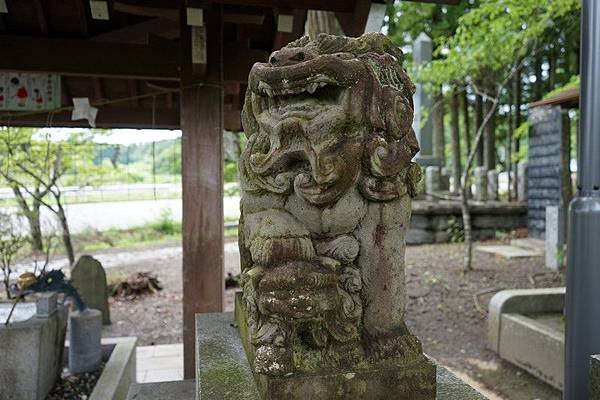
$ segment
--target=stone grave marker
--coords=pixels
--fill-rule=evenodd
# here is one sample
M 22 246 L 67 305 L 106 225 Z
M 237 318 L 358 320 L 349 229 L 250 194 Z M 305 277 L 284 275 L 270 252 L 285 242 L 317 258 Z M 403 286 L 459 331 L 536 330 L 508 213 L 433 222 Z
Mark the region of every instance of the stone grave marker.
M 556 270 L 562 268 L 565 254 L 564 253 L 564 247 L 566 240 L 566 234 L 565 213 L 562 206 L 547 206 L 546 211 L 545 236 L 545 261 L 546 267 Z
M 105 271 L 100 262 L 91 256 L 87 255 L 82 255 L 71 270 L 71 280 L 73 285 L 78 291 L 82 299 L 87 307 L 101 311 L 103 324 L 106 325 L 110 324 L 110 314 L 108 302 L 108 291 L 106 275 Z
M 492 201 L 497 201 L 498 199 L 498 172 L 495 170 L 489 170 L 487 173 L 487 179 L 488 187 L 487 200 Z
M 487 168 L 483 166 L 474 168 L 475 187 L 474 200 L 483 202 L 488 200 L 488 195 L 487 169 Z

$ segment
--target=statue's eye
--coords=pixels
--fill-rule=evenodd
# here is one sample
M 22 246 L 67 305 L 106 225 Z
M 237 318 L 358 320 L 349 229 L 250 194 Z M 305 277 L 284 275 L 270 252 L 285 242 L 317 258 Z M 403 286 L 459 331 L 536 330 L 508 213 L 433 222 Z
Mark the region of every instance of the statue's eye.
M 344 60 L 348 60 L 354 58 L 354 56 L 350 53 L 341 52 L 339 53 L 335 53 L 334 55 L 339 58 Z

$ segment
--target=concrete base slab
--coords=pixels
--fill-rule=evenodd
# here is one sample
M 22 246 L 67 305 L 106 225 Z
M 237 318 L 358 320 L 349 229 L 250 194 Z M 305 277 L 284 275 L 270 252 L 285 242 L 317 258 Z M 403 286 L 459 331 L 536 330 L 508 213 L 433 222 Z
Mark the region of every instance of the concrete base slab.
M 485 246 L 479 246 L 475 248 L 476 251 L 488 253 L 495 255 L 501 256 L 508 259 L 530 257 L 542 257 L 545 252 L 534 249 L 521 247 L 510 245 L 487 245 Z
M 196 385 L 194 380 L 185 380 L 183 381 L 179 381 L 152 383 L 134 384 L 130 387 L 127 400 L 195 400 Z
M 133 337 L 125 337 L 123 338 L 110 338 L 102 339 L 103 352 L 106 348 L 112 348 L 112 350 L 99 379 L 88 400 L 125 400 L 130 386 L 136 382 L 136 348 L 137 338 Z
M 549 288 L 545 289 L 532 289 L 506 290 L 498 293 L 491 299 L 489 308 L 488 337 L 490 347 L 502 358 L 526 370 L 540 379 L 558 389 L 562 391 L 564 375 L 564 322 L 562 314 L 564 304 L 565 288 Z

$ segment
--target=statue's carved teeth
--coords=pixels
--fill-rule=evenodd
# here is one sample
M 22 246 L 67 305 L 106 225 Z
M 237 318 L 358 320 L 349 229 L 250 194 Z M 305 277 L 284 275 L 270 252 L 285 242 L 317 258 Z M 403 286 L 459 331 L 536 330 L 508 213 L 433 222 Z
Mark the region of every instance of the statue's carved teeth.
M 315 83 L 317 82 L 313 83 L 312 83 L 307 86 L 307 91 L 311 94 L 313 94 L 317 89 L 320 86 L 319 83 Z

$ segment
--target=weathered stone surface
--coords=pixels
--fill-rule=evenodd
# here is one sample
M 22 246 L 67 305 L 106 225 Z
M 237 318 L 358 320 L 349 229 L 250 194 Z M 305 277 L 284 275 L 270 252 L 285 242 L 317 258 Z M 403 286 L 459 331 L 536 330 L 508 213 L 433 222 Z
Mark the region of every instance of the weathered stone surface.
M 110 315 L 108 301 L 108 294 L 106 274 L 104 269 L 99 261 L 88 255 L 82 255 L 71 269 L 71 281 L 86 305 L 91 308 L 96 309 L 102 312 L 102 320 L 105 325 L 110 324 Z
M 99 368 L 102 357 L 101 337 L 102 329 L 102 313 L 98 310 L 88 308 L 83 311 L 72 311 L 69 317 L 70 326 L 69 337 L 69 368 L 72 373 L 90 372 Z
M 403 54 L 382 34 L 366 34 L 358 39 L 321 35 L 314 41 L 302 38 L 273 53 L 267 63 L 256 63 L 251 70 L 242 117 L 248 144 L 240 159 L 241 192 L 240 249 L 244 303 L 242 336 L 261 391 L 267 398 L 331 398 L 325 395 L 385 397 L 393 392 L 401 398 L 433 399 L 435 394 L 434 368 L 423 355 L 420 342 L 409 333 L 404 323 L 406 293 L 404 279 L 404 245 L 411 214 L 411 200 L 421 177 L 420 168 L 410 161 L 419 149 L 411 124 L 413 120 L 412 98 L 414 87 L 401 65 Z M 302 387 L 303 397 L 290 397 L 294 387 Z M 406 383 L 392 388 L 387 382 L 395 379 Z
M 227 399 L 234 400 L 260 400 L 254 382 L 254 378 L 240 342 L 238 331 L 234 325 L 232 313 L 205 313 L 196 315 L 196 352 L 197 400 Z
M 62 357 L 67 326 L 67 307 L 62 306 L 48 316 L 34 316 L 27 320 L 12 323 L 5 327 L 4 318 L 0 322 L 0 400 L 43 400 L 47 395 L 54 385 L 62 370 Z

